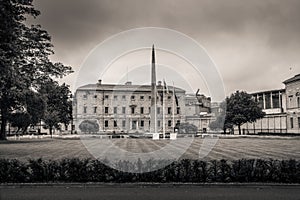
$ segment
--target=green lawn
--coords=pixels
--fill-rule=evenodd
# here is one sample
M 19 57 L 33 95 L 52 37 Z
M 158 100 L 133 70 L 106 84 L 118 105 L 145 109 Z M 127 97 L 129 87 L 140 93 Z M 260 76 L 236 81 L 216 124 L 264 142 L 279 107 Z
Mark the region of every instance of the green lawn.
M 300 140 L 298 136 L 293 138 L 241 138 L 219 139 L 214 147 L 204 159 L 204 160 L 217 159 L 227 159 L 229 160 L 245 158 L 286 159 L 295 159 L 300 160 Z M 19 140 L 0 141 L 0 158 L 14 158 L 22 160 L 26 160 L 30 158 L 59 159 L 67 157 L 89 158 L 93 158 L 93 157 L 82 143 L 80 139 L 23 139 Z M 150 139 L 114 139 L 109 141 L 115 146 L 127 152 L 140 153 L 151 152 L 162 148 L 171 142 L 167 140 L 154 141 Z M 207 139 L 197 138 L 193 140 L 192 144 L 180 158 L 191 158 L 195 159 L 199 158 L 199 150 Z M 184 143 L 176 143 L 175 145 L 177 149 L 184 148 Z M 97 147 L 99 139 L 91 144 Z M 109 148 L 106 150 L 109 152 Z M 173 152 L 167 152 L 171 154 Z

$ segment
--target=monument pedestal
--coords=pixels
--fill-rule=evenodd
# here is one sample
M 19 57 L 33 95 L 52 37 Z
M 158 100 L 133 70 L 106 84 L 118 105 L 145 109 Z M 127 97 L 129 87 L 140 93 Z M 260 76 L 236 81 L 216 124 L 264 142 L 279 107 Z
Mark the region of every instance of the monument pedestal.
M 152 138 L 154 140 L 159 140 L 159 135 L 161 134 L 157 133 L 153 133 Z
M 170 140 L 176 140 L 177 138 L 177 133 L 170 133 Z

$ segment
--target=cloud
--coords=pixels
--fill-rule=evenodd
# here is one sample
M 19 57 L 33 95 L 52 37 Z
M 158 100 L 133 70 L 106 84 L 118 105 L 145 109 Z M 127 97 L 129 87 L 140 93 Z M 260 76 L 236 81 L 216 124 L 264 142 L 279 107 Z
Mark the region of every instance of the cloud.
M 238 89 L 253 91 L 264 89 L 281 88 L 283 80 L 300 72 L 300 60 L 299 56 L 300 48 L 300 1 L 294 0 L 253 0 L 249 1 L 231 0 L 155 0 L 151 1 L 145 0 L 62 0 L 45 1 L 41 0 L 35 0 L 35 4 L 42 14 L 37 21 L 52 35 L 56 55 L 52 58 L 74 66 L 76 72 L 90 50 L 102 41 L 114 34 L 133 28 L 147 26 L 156 26 L 174 29 L 184 33 L 195 39 L 206 48 L 208 52 L 219 67 L 228 93 Z M 290 66 L 294 66 L 293 70 L 289 70 Z

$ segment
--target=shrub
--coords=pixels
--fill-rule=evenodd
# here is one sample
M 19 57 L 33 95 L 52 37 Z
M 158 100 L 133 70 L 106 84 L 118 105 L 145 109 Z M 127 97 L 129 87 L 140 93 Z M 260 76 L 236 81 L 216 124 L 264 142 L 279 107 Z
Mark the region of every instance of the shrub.
M 28 182 L 29 178 L 28 166 L 26 164 L 19 161 L 15 159 L 10 159 L 12 160 L 6 159 L 0 159 L 0 181 L 1 183 L 16 182 L 14 183 L 23 182 Z
M 218 165 L 219 171 L 219 176 L 218 180 L 222 182 L 227 182 L 231 181 L 231 165 L 225 160 L 223 159 L 219 161 L 219 167 Z
M 47 167 L 48 167 L 47 163 L 40 158 L 35 160 L 31 159 L 30 158 L 29 163 L 28 165 L 30 173 L 30 181 L 34 182 L 38 182 L 49 181 L 48 179 L 47 181 Z M 51 163 L 51 162 L 52 161 L 48 162 Z
M 295 160 L 283 160 L 279 162 L 279 170 L 278 168 L 279 174 L 279 178 L 278 178 L 281 182 L 288 183 L 292 182 L 297 182 L 298 177 L 299 173 L 299 167 L 297 171 L 297 164 Z
M 65 178 L 60 181 L 73 182 L 85 182 L 89 181 L 91 177 L 90 176 L 92 173 L 90 162 L 90 159 L 82 159 L 82 160 L 78 158 L 73 158 L 69 159 L 63 159 L 60 163 L 61 168 L 60 169 L 60 174 Z
M 87 133 L 97 133 L 99 130 L 99 123 L 98 125 L 97 121 L 93 120 L 84 120 L 84 121 L 80 123 L 79 128 L 82 132 Z
M 232 167 L 231 180 L 235 182 L 251 182 L 252 180 L 253 169 L 254 159 L 243 159 L 239 160 L 236 160 L 232 162 Z
M 154 167 L 158 167 L 170 162 L 165 160 L 149 160 L 144 163 L 140 160 L 133 163 L 126 161 L 118 161 L 115 165 L 119 169 L 123 169 L 124 171 L 119 171 L 108 166 L 106 160 L 101 161 L 97 160 L 72 158 L 67 158 L 57 161 L 40 159 L 32 159 L 27 162 L 22 162 L 15 159 L 0 159 L 0 183 L 7 183 L 30 182 L 121 182 L 263 182 L 286 183 L 300 183 L 300 162 L 296 160 L 278 160 L 244 159 L 231 161 L 223 160 L 218 160 L 206 161 L 185 159 L 173 162 L 167 166 L 154 171 L 149 171 Z M 136 173 L 131 173 L 125 171 L 129 171 L 135 170 Z M 146 173 L 138 173 L 144 171 Z

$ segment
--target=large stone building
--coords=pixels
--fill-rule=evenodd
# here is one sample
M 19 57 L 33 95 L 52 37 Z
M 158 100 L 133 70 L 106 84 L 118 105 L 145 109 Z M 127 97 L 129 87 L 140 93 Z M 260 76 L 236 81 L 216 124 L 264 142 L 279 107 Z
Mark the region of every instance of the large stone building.
M 204 132 L 204 133 L 208 131 L 210 122 L 214 120 L 215 120 L 215 116 L 211 113 L 211 98 L 206 96 L 202 94 L 197 94 L 197 92 L 195 96 L 195 94 L 187 94 L 185 97 L 185 108 L 184 106 L 185 114 L 185 121 L 190 124 L 192 124 L 196 126 L 200 132 Z
M 80 131 L 80 124 L 87 120 L 93 123 L 99 124 L 99 132 L 134 133 L 141 133 L 150 132 L 151 106 L 151 85 L 134 85 L 130 82 L 125 83 L 124 85 L 104 84 L 100 81 L 96 84 L 89 84 L 78 88 L 74 96 L 73 107 L 73 111 L 75 130 Z M 210 99 L 202 95 L 194 95 L 186 94 L 185 90 L 176 87 L 168 86 L 168 94 L 165 90 L 163 97 L 163 86 L 159 80 L 157 87 L 157 120 L 158 132 L 163 132 L 163 122 L 165 122 L 165 132 L 172 132 L 177 123 L 187 122 L 195 125 L 201 130 L 206 131 L 211 120 L 210 109 Z M 177 98 L 172 94 L 174 90 Z M 163 119 L 163 112 L 165 115 L 165 119 Z
M 93 121 L 98 124 L 100 128 L 99 132 L 114 132 L 118 133 L 122 132 L 129 133 L 133 133 L 150 132 L 151 96 L 151 85 L 133 85 L 130 81 L 122 85 L 102 84 L 100 80 L 97 84 L 89 84 L 78 88 L 75 94 L 73 112 L 75 129 L 80 131 L 79 125 L 86 120 Z M 185 121 L 185 113 L 182 109 L 185 105 L 185 91 L 179 88 L 168 87 L 169 93 L 165 92 L 165 95 L 163 99 L 163 86 L 160 81 L 157 86 L 157 121 L 158 131 L 162 131 L 163 125 L 163 113 L 165 113 L 165 123 L 166 131 L 171 132 L 175 123 Z M 173 106 L 175 99 L 173 92 L 174 88 L 178 102 L 178 106 Z
M 254 123 L 245 123 L 242 127 L 243 134 L 247 134 L 268 133 L 286 133 L 287 131 L 286 116 L 285 91 L 283 88 L 278 90 L 260 91 L 261 92 L 252 93 L 253 98 L 258 102 L 260 106 L 267 115 L 263 118 L 258 120 Z
M 300 133 L 300 74 L 297 75 L 283 82 L 285 84 L 286 102 L 287 124 L 287 128 L 289 132 L 294 133 Z
M 253 98 L 257 101 L 267 115 L 263 118 L 258 120 L 254 123 L 247 123 L 242 126 L 243 133 L 247 134 L 266 133 L 300 133 L 300 74 L 299 74 L 283 82 L 285 84 L 285 88 L 283 89 L 264 91 L 252 93 Z

